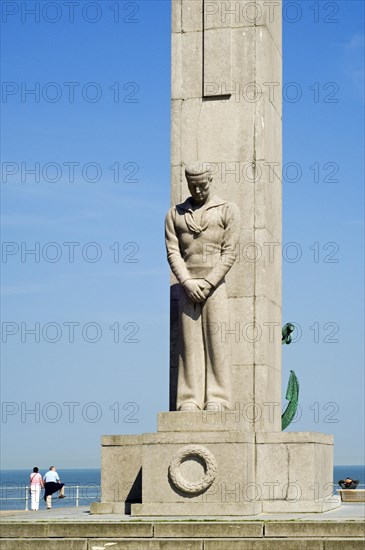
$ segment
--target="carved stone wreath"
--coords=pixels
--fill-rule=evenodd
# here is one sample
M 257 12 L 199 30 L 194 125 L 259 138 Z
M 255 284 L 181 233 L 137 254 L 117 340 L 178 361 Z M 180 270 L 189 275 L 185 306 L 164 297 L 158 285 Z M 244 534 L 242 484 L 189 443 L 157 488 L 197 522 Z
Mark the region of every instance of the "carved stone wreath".
M 199 493 L 210 487 L 217 475 L 217 464 L 215 458 L 211 452 L 203 446 L 197 445 L 187 445 L 178 451 L 171 460 L 168 471 L 170 479 L 175 487 L 186 493 L 193 494 Z M 188 481 L 180 474 L 180 467 L 182 462 L 190 458 L 196 458 L 196 457 L 200 458 L 204 463 L 205 474 L 203 476 L 199 481 L 193 482 Z

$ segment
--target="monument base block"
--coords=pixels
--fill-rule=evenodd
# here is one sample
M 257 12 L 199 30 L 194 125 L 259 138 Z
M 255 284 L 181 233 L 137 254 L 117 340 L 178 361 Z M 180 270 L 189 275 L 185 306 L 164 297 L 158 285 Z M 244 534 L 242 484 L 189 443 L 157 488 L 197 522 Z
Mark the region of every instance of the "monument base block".
M 132 516 L 138 516 L 142 517 L 149 516 L 205 516 L 254 516 L 262 512 L 262 503 L 189 503 L 189 515 L 187 511 L 186 503 L 182 502 L 179 503 L 158 503 L 136 504 L 132 504 Z
M 232 422 L 222 430 L 220 415 L 209 415 L 209 421 L 201 412 L 177 413 L 160 413 L 158 420 L 158 432 L 134 436 L 104 436 L 102 440 L 102 503 L 93 503 L 91 513 L 123 513 L 137 516 L 250 516 L 262 513 L 303 513 L 324 512 L 340 506 L 340 499 L 333 495 L 333 436 L 313 432 L 261 432 L 245 431 L 242 424 Z

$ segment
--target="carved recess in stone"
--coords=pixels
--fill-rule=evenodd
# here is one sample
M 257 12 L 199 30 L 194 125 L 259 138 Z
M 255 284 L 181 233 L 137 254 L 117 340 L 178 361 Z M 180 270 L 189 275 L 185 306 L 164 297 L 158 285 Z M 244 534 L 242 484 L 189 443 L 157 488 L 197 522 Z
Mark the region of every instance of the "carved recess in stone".
M 203 492 L 211 486 L 217 475 L 217 464 L 214 456 L 209 450 L 202 446 L 192 444 L 194 445 L 188 445 L 180 449 L 171 459 L 168 471 L 170 480 L 175 487 L 184 493 L 195 494 Z M 187 460 L 199 458 L 204 464 L 205 473 L 199 481 L 191 482 L 185 479 L 182 475 L 180 469 L 181 464 Z

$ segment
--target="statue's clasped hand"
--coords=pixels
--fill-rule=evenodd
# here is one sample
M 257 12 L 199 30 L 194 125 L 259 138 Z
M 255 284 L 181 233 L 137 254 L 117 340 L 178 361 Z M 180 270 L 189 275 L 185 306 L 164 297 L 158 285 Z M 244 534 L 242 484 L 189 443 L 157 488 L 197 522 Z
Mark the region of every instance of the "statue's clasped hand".
M 196 303 L 200 303 L 204 302 L 210 293 L 213 286 L 209 282 L 204 279 L 188 279 L 183 283 L 183 287 L 190 300 Z

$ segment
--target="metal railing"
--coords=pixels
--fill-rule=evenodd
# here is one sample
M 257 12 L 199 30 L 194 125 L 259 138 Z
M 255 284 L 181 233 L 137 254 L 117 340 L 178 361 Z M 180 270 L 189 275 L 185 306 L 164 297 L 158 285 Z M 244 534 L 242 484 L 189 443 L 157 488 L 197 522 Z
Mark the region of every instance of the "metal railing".
M 100 485 L 94 484 L 90 484 L 88 485 L 66 485 L 64 486 L 67 499 L 67 503 L 75 499 L 75 506 L 79 508 L 80 500 L 84 500 L 90 502 L 97 500 L 100 500 Z M 10 497 L 8 496 L 4 497 L 0 496 L 0 502 L 14 500 L 23 501 L 25 506 L 24 510 L 29 512 L 29 502 L 31 498 L 29 486 L 19 486 L 15 487 L 9 486 L 4 487 L 0 487 L 1 491 L 5 489 L 8 491 L 14 490 L 25 494 L 15 497 Z M 81 494 L 80 491 L 92 489 L 97 493 L 92 497 Z M 336 489 L 334 486 L 334 492 L 338 494 L 343 489 Z M 363 489 L 365 486 L 364 484 L 359 484 L 357 489 Z M 70 494 L 72 489 L 74 489 L 74 495 Z
M 86 500 L 89 502 L 100 499 L 100 485 L 92 484 L 88 485 L 64 485 L 65 497 L 67 497 L 67 503 L 75 499 L 75 506 L 79 507 L 80 500 Z M 13 490 L 22 493 L 24 490 L 24 494 L 20 494 L 20 496 L 13 497 L 7 496 L 6 497 L 0 496 L 0 503 L 4 501 L 6 502 L 16 500 L 24 502 L 25 507 L 24 510 L 29 512 L 29 502 L 31 498 L 30 490 L 30 486 L 12 487 L 8 487 L 7 485 L 6 490 L 9 491 Z M 93 489 L 97 494 L 93 497 L 87 496 L 80 494 L 80 490 L 84 490 L 88 490 Z M 70 491 L 74 488 L 74 494 Z M 40 498 L 42 498 L 41 493 L 40 494 Z M 3 486 L 1 489 L 4 490 Z

